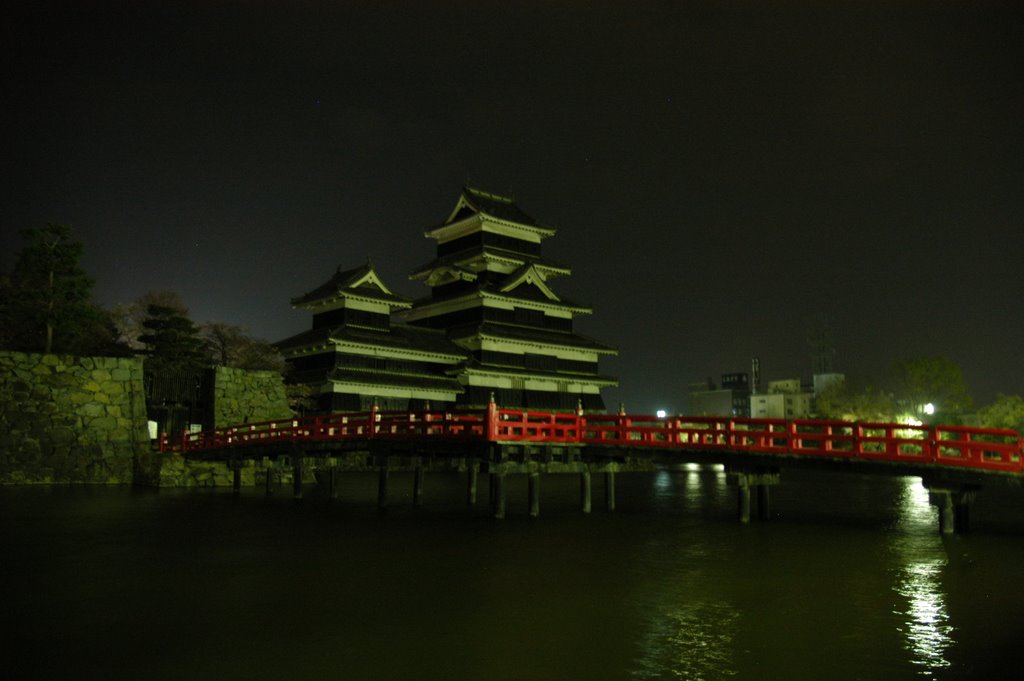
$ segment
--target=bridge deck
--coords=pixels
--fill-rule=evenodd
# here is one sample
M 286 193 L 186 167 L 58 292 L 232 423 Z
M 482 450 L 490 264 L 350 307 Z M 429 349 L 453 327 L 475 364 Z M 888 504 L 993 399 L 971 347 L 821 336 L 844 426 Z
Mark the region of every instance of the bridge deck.
M 664 461 L 683 460 L 787 465 L 793 463 L 876 469 L 880 466 L 908 474 L 937 471 L 986 474 L 1016 480 L 1024 479 L 1024 441 L 1016 431 L 955 426 L 917 426 L 889 423 L 857 423 L 821 420 L 746 419 L 722 417 L 658 417 L 649 415 L 556 413 L 497 408 L 494 404 L 478 410 L 395 412 L 372 410 L 360 413 L 332 414 L 226 427 L 209 432 L 186 433 L 174 438 L 161 438 L 162 451 L 179 451 L 191 458 L 218 459 L 244 459 L 284 453 L 299 447 L 313 455 L 346 450 L 393 448 L 430 453 L 459 453 L 486 458 L 485 451 L 535 447 L 582 448 L 593 459 L 625 454 Z

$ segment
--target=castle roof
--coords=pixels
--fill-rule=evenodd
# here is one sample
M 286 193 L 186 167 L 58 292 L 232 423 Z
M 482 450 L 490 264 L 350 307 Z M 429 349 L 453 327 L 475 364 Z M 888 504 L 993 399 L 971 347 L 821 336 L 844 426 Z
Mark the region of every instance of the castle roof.
M 449 330 L 449 336 L 454 340 L 476 337 L 485 337 L 516 342 L 533 343 L 589 350 L 603 354 L 618 354 L 618 349 L 577 333 L 555 331 L 491 322 L 469 324 Z
M 350 384 L 357 384 L 375 387 L 380 386 L 433 390 L 456 393 L 464 393 L 464 388 L 456 378 L 418 374 L 399 374 L 376 370 L 368 369 L 339 368 L 334 370 L 327 376 L 327 380 Z
M 312 307 L 345 297 L 358 297 L 388 304 L 394 308 L 406 308 L 411 306 L 411 299 L 395 294 L 386 287 L 376 273 L 368 259 L 365 265 L 346 270 L 338 269 L 330 279 L 313 290 L 291 300 L 291 304 L 296 307 Z
M 536 220 L 525 212 L 515 203 L 514 198 L 492 193 L 467 185 L 463 187 L 460 199 L 460 205 L 464 202 L 476 212 L 483 213 L 499 219 L 526 225 L 539 226 Z M 449 220 L 455 219 L 459 211 L 455 210 Z
M 358 345 L 410 352 L 416 352 L 439 356 L 454 361 L 464 360 L 467 355 L 463 349 L 448 340 L 444 332 L 439 330 L 396 323 L 392 324 L 389 331 L 382 331 L 368 328 L 344 326 L 311 329 L 274 344 L 281 352 L 298 351 L 307 348 L 314 348 L 334 344 Z
M 566 265 L 542 256 L 531 255 L 492 246 L 473 247 L 439 257 L 414 269 L 408 278 L 414 280 L 423 279 L 436 269 L 446 267 L 456 267 L 464 270 L 466 264 L 479 260 L 486 260 L 509 261 L 524 264 L 533 264 L 553 274 L 569 274 L 572 270 Z

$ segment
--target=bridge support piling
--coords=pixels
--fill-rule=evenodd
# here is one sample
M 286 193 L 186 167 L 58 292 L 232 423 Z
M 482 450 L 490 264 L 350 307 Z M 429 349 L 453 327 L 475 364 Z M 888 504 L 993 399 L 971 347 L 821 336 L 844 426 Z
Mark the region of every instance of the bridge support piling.
M 467 505 L 471 507 L 475 506 L 477 498 L 478 475 L 479 465 L 474 461 L 467 461 L 467 488 L 466 492 L 467 496 Z
M 378 485 L 378 509 L 385 510 L 388 505 L 388 497 L 389 469 L 387 463 L 385 462 L 379 466 Z
M 303 457 L 299 456 L 293 458 L 293 499 L 301 499 L 303 495 L 302 485 L 303 481 Z
M 930 503 L 937 507 L 940 533 L 945 534 L 961 533 L 969 531 L 969 524 L 970 506 L 975 499 L 978 487 L 974 485 L 965 485 L 949 486 L 949 483 L 934 483 L 926 480 L 922 482 L 928 490 Z
M 328 468 L 328 484 L 329 498 L 332 500 L 338 500 L 338 467 L 333 465 Z
M 605 496 L 606 506 L 608 511 L 615 511 L 616 504 L 615 471 L 607 471 L 605 474 Z
M 738 506 L 738 521 L 745 524 L 750 522 L 751 508 L 751 502 L 750 487 L 745 478 L 737 485 L 738 495 Z
M 506 512 L 506 501 L 505 476 L 503 473 L 491 474 L 493 500 L 492 505 L 494 518 L 498 520 L 504 520 Z
M 241 490 L 241 470 L 242 466 L 240 461 L 232 461 L 231 464 L 233 475 L 232 485 L 233 489 L 233 495 L 236 497 L 240 496 Z
M 415 507 L 421 507 L 423 502 L 422 495 L 423 497 L 424 468 L 421 463 L 416 465 L 414 475 L 414 480 L 413 501 Z
M 751 498 L 751 487 L 755 488 L 757 502 L 758 518 L 767 521 L 770 517 L 770 486 L 779 483 L 779 471 L 770 469 L 759 468 L 752 470 L 746 469 L 728 470 L 731 482 L 737 486 L 737 517 L 740 523 L 750 523 L 752 507 Z
M 588 468 L 580 474 L 580 495 L 581 509 L 584 514 L 590 514 L 592 507 L 592 493 L 591 474 Z
M 540 512 L 540 494 L 539 490 L 540 486 L 539 482 L 540 478 L 539 472 L 530 472 L 528 480 L 529 511 L 530 517 L 538 517 Z
M 264 468 L 265 476 L 265 496 L 269 497 L 272 496 L 273 490 L 273 467 L 268 466 Z
M 765 521 L 770 519 L 770 489 L 769 485 L 761 484 L 757 486 L 758 512 L 758 516 L 759 520 Z

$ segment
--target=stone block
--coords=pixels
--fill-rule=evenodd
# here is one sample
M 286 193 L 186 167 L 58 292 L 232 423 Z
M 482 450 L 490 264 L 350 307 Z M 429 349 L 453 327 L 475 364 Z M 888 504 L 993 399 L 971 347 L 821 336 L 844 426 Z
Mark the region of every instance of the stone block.
M 89 429 L 107 430 L 111 430 L 117 427 L 117 421 L 115 418 L 107 416 L 101 416 L 91 420 L 89 423 Z
M 101 391 L 106 394 L 112 396 L 117 396 L 119 397 L 125 393 L 125 383 L 111 380 L 101 383 Z
M 131 434 L 127 429 L 121 428 L 114 428 L 108 432 L 108 439 L 112 442 L 126 442 L 131 440 Z
M 98 383 L 109 381 L 111 378 L 110 372 L 105 369 L 94 369 L 90 374 L 93 380 Z
M 86 417 L 97 417 L 105 415 L 105 409 L 104 405 L 94 402 L 89 402 L 79 406 L 76 410 L 76 414 Z
M 68 445 L 77 441 L 77 436 L 73 429 L 63 425 L 58 425 L 50 429 L 49 434 L 49 439 L 54 443 L 60 445 Z

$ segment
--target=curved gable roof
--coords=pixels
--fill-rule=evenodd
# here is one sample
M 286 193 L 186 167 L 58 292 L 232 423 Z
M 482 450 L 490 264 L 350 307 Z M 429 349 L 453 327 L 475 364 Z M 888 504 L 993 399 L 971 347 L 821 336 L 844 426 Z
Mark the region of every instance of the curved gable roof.
M 354 295 L 375 300 L 404 308 L 412 303 L 409 299 L 393 293 L 378 276 L 369 260 L 364 265 L 346 270 L 338 269 L 328 281 L 313 290 L 291 300 L 292 306 L 301 306 L 346 295 Z

